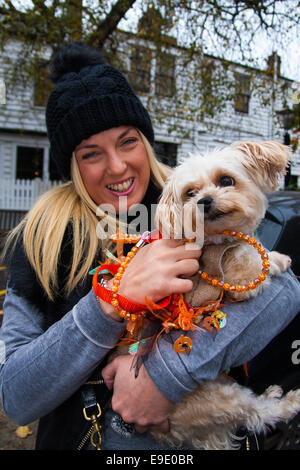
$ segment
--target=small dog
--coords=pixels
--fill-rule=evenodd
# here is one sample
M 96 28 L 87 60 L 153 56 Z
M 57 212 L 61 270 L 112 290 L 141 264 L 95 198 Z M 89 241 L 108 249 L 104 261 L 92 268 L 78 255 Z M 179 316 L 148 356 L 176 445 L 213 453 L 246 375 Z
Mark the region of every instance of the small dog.
M 203 252 L 199 261 L 200 267 L 215 277 L 235 285 L 244 285 L 255 278 L 261 271 L 261 259 L 259 254 L 247 243 L 240 240 L 234 241 L 223 235 L 215 234 L 225 230 L 238 231 L 252 236 L 264 216 L 267 206 L 267 194 L 275 190 L 278 185 L 278 177 L 285 172 L 291 157 L 288 147 L 273 141 L 260 143 L 254 142 L 238 142 L 227 147 L 202 156 L 190 156 L 174 170 L 167 182 L 156 212 L 156 222 L 161 232 L 171 234 L 172 238 L 188 238 L 195 236 L 182 220 L 183 213 L 189 214 L 192 219 L 192 230 L 199 225 L 199 204 L 204 208 L 204 239 Z M 238 445 L 233 435 L 240 426 L 250 431 L 261 432 L 281 421 L 288 421 L 300 411 L 300 390 L 291 391 L 284 396 L 281 388 L 275 385 L 268 388 L 263 395 L 257 396 L 250 390 L 221 375 L 214 381 L 208 381 L 186 396 L 180 403 L 175 405 L 170 417 L 170 432 L 164 434 L 153 430 L 153 436 L 162 443 L 174 446 L 192 445 L 197 449 L 235 449 Z M 194 288 L 185 298 L 194 307 L 201 306 L 205 301 L 218 299 L 220 295 L 220 289 L 207 284 L 197 275 L 193 277 Z M 269 255 L 271 277 L 277 275 L 290 267 L 291 261 L 289 257 L 272 251 Z M 235 300 L 243 300 L 258 294 L 268 284 L 267 280 L 254 289 L 244 292 L 227 292 Z

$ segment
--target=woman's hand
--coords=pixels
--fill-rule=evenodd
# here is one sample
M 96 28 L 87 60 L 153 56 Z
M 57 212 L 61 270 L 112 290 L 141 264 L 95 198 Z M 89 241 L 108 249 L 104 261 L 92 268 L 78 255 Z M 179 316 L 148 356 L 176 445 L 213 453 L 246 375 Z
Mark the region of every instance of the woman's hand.
M 149 376 L 143 364 L 139 371 L 137 378 L 135 378 L 135 370 L 132 366 L 132 356 L 127 355 L 125 356 L 119 356 L 102 370 L 102 375 L 106 384 L 109 389 L 114 389 L 112 400 L 112 407 L 114 411 L 121 415 L 122 419 L 128 423 L 134 423 L 137 431 L 141 433 L 147 431 L 150 426 L 154 426 L 162 432 L 167 432 L 169 429 L 168 415 L 173 405 L 171 401 L 167 399 L 157 387 Z
M 155 302 L 165 297 L 174 293 L 186 293 L 191 291 L 193 287 L 192 281 L 184 278 L 194 275 L 199 269 L 199 265 L 198 260 L 201 255 L 201 249 L 194 244 L 192 245 L 181 240 L 167 239 L 161 239 L 142 247 L 127 267 L 123 275 L 119 288 L 118 293 L 123 296 L 139 304 L 145 304 L 145 296 Z

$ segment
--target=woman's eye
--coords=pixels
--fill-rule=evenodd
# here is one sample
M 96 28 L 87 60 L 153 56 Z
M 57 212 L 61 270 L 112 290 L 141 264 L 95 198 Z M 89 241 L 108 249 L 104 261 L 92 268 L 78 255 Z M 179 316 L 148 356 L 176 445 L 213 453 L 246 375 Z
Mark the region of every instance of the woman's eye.
M 190 197 L 194 197 L 196 193 L 196 190 L 190 189 L 186 191 L 186 196 Z
M 234 186 L 235 184 L 235 179 L 230 176 L 222 176 L 219 180 L 219 186 L 225 187 L 228 186 Z
M 90 152 L 92 153 L 85 154 L 82 156 L 82 160 L 86 160 L 87 159 L 92 158 L 98 155 L 97 152 Z
M 133 137 L 131 138 L 127 138 L 124 142 L 123 140 L 122 145 L 129 145 L 134 143 L 137 142 L 137 138 Z

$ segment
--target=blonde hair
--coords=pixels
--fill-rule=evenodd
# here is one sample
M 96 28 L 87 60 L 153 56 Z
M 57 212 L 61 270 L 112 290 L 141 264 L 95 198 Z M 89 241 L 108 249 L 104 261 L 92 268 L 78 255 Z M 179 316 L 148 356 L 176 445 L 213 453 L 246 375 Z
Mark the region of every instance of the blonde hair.
M 34 269 L 38 278 L 49 298 L 53 300 L 59 289 L 58 280 L 58 266 L 63 240 L 67 227 L 71 223 L 73 234 L 73 250 L 69 275 L 63 290 L 64 295 L 69 295 L 76 285 L 86 277 L 100 247 L 99 242 L 99 231 L 103 230 L 98 218 L 104 216 L 107 224 L 116 227 L 116 218 L 105 215 L 90 197 L 83 183 L 78 167 L 76 159 L 73 154 L 71 161 L 71 181 L 63 184 L 48 191 L 42 195 L 18 226 L 9 233 L 4 248 L 3 256 L 13 249 L 22 234 L 25 251 L 30 263 Z M 170 172 L 169 168 L 156 159 L 154 151 L 144 135 L 140 133 L 148 155 L 152 180 L 159 188 L 163 188 L 165 182 Z M 108 242 L 103 238 L 101 247 L 106 246 Z

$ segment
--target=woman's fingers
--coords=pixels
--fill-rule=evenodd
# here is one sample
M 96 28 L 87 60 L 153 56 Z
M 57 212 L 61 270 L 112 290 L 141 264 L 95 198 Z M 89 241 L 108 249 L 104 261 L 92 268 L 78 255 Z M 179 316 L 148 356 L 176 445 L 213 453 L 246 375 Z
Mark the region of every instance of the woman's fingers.
M 155 429 L 159 430 L 161 432 L 166 433 L 170 431 L 170 424 L 169 419 L 164 420 L 161 424 L 155 426 Z
M 172 257 L 174 260 L 174 262 L 193 260 L 197 260 L 198 261 L 201 256 L 202 252 L 202 250 L 200 249 L 196 249 L 190 250 L 184 246 L 173 250 Z
M 202 251 L 200 246 L 194 243 L 188 243 L 184 241 L 180 240 L 173 240 L 165 240 L 165 245 L 161 247 L 164 249 L 166 254 L 172 259 L 177 261 L 183 259 L 189 259 L 193 258 L 197 259 L 201 257 Z
M 102 376 L 106 385 L 109 390 L 111 390 L 114 388 L 113 387 L 115 376 L 117 369 L 117 365 L 118 363 L 116 359 L 115 359 L 102 370 Z
M 168 419 L 165 419 L 162 423 L 152 426 L 143 426 L 135 424 L 135 428 L 138 433 L 143 433 L 148 431 L 152 428 L 161 432 L 165 433 L 169 432 L 170 428 L 170 424 Z
M 192 280 L 188 279 L 184 279 L 176 278 L 174 280 L 173 278 L 171 285 L 171 289 L 172 293 L 178 293 L 178 294 L 182 293 L 182 294 L 190 292 L 193 288 L 193 284 Z
M 148 431 L 149 427 L 150 426 L 140 426 L 136 424 L 135 426 L 135 430 L 139 433 L 144 433 Z
M 173 272 L 174 276 L 178 277 L 179 276 L 184 276 L 189 277 L 194 275 L 199 269 L 199 263 L 197 259 L 185 259 L 187 260 L 182 260 L 175 263 L 174 265 Z

